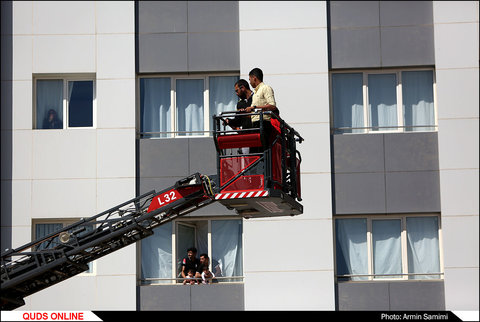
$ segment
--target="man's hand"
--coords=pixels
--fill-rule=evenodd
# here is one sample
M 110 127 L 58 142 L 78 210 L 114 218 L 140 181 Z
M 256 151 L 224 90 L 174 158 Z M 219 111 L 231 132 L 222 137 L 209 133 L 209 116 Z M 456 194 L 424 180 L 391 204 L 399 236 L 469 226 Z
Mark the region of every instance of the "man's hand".
M 240 111 L 249 113 L 249 112 L 253 111 L 256 107 L 252 106 L 250 106 L 244 109 L 240 109 Z

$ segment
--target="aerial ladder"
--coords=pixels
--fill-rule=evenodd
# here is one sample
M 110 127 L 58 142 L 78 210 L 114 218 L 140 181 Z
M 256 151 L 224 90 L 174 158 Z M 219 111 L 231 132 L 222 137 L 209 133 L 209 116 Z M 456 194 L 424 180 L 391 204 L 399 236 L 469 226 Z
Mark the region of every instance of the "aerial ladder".
M 83 218 L 79 221 L 15 249 L 8 249 L 1 253 L 1 310 L 12 310 L 25 305 L 24 298 L 83 272 L 88 270 L 88 263 L 152 235 L 157 227 L 217 201 L 244 218 L 251 218 L 299 215 L 303 213 L 300 190 L 300 169 L 301 157 L 296 148 L 296 142 L 302 143 L 303 138 L 277 115 L 271 112 L 255 111 L 251 113 L 241 115 L 236 112 L 226 112 L 213 116 L 214 126 L 213 136 L 217 153 L 217 174 L 207 175 L 196 173 L 177 181 L 174 185 L 158 192 L 153 190 L 89 218 Z M 228 130 L 224 123 L 227 118 L 249 117 L 257 113 L 263 121 L 264 116 L 270 114 L 273 131 L 267 134 L 262 121 L 258 128 Z

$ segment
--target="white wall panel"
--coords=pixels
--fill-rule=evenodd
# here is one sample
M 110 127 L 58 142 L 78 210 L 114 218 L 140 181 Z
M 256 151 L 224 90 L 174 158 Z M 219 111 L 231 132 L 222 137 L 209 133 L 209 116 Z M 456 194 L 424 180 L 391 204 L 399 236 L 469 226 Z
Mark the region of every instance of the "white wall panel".
M 244 220 L 244 240 L 245 310 L 334 309 L 333 254 L 331 217 L 332 213 L 331 202 L 329 112 L 326 2 L 273 1 L 259 2 L 239 1 L 240 44 L 240 77 L 248 80 L 248 72 L 255 67 L 263 69 L 265 83 L 272 86 L 281 117 L 301 134 L 305 141 L 296 147 L 302 152 L 302 192 L 304 211 L 302 215 L 290 218 Z
M 55 219 L 89 217 L 134 197 L 135 191 L 135 78 L 134 1 L 103 2 L 85 1 L 13 1 L 12 6 L 12 56 L 5 56 L 2 50 L 2 63 L 12 61 L 12 76 L 5 73 L 2 64 L 2 80 L 14 78 L 11 84 L 2 84 L 2 158 L 5 151 L 12 154 L 11 164 L 2 164 L 2 179 L 6 178 L 10 181 L 2 181 L 2 191 L 11 195 L 11 204 L 2 205 L 2 212 L 12 213 L 10 218 L 2 219 L 2 225 L 11 225 L 13 248 L 32 241 L 32 219 Z M 103 275 L 78 276 L 26 298 L 27 304 L 21 308 L 27 310 L 50 309 L 135 309 L 135 250 L 132 246 L 116 256 L 104 258 L 99 268 Z M 39 74 L 50 76 L 66 76 L 74 74 L 96 75 L 96 111 L 97 127 L 86 129 L 32 130 L 33 102 L 33 78 Z M 127 257 L 131 258 L 126 266 L 118 264 Z M 2 35 L 2 49 L 8 38 Z M 5 144 L 12 142 L 11 153 Z M 3 94 L 11 89 L 11 96 Z M 110 275 L 126 275 L 117 278 Z M 115 294 L 123 294 L 118 297 L 111 297 Z

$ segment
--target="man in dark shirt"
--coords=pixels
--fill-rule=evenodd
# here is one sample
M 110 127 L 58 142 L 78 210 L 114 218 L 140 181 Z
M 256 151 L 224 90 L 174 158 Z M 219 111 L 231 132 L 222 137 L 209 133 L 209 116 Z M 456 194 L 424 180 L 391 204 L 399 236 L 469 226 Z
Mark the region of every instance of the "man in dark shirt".
M 200 262 L 198 258 L 196 258 L 197 250 L 196 248 L 192 247 L 187 250 L 187 257 L 183 258 L 182 263 L 181 262 L 182 267 L 181 274 L 184 279 L 187 275 L 189 270 L 192 269 L 196 272 L 197 271 L 200 264 Z
M 236 105 L 237 111 L 242 110 L 250 106 L 251 106 L 252 102 L 253 94 L 247 81 L 243 79 L 241 79 L 235 83 L 234 87 L 236 95 L 240 98 Z M 242 128 L 243 129 L 251 128 L 251 118 L 248 116 L 240 116 L 240 115 L 232 119 L 226 119 L 224 122 L 234 129 Z

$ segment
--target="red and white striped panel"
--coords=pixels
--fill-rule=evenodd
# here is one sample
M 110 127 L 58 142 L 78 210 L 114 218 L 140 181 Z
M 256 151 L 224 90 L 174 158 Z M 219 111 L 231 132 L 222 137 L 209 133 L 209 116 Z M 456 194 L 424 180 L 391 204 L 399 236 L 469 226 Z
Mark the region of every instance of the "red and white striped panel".
M 264 197 L 268 196 L 269 192 L 266 190 L 260 190 L 258 191 L 244 191 L 225 193 L 220 193 L 215 195 L 215 199 L 218 200 L 232 199 L 247 198 Z

